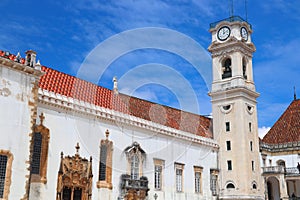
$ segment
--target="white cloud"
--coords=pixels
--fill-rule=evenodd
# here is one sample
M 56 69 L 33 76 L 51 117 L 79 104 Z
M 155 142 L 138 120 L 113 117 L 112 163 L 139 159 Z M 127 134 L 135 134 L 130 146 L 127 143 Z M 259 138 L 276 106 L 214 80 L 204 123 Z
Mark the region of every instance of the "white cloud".
M 258 130 L 258 134 L 261 139 L 267 134 L 271 127 L 267 127 L 263 126 L 264 127 L 259 127 Z

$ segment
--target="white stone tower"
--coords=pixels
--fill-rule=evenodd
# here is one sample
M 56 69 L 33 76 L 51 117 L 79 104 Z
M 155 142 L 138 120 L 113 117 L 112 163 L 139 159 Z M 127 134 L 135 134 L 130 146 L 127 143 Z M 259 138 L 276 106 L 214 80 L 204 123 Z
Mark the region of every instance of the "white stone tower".
M 220 147 L 219 154 L 219 199 L 264 199 L 264 185 L 262 181 L 259 154 L 259 145 L 256 104 L 256 99 L 259 95 L 255 90 L 252 69 L 252 55 L 255 50 L 255 46 L 251 41 L 252 26 L 237 15 L 210 25 L 210 31 L 212 35 L 212 42 L 208 49 L 212 55 L 213 81 L 210 95 L 212 99 L 213 125 L 214 138 L 217 140 Z

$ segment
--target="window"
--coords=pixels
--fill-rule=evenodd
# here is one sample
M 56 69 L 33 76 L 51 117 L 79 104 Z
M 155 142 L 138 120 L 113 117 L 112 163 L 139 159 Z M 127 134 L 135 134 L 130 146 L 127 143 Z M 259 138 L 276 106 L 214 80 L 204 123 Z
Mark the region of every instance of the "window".
M 231 149 L 231 142 L 230 141 L 226 141 L 227 152 L 228 151 L 232 150 Z
M 47 181 L 47 171 L 48 149 L 50 136 L 49 133 L 49 129 L 44 126 L 43 123 L 45 118 L 43 113 L 41 113 L 40 117 L 39 115 L 40 120 L 40 124 L 35 126 L 34 131 L 32 135 L 31 152 L 31 161 L 30 165 L 31 171 L 30 170 L 31 176 L 31 182 L 44 183 L 44 185 Z
M 233 183 L 228 183 L 226 187 L 228 189 L 234 189 L 235 187 Z
M 176 179 L 176 191 L 178 192 L 182 192 L 183 190 L 183 170 L 184 166 L 185 165 L 181 164 L 176 163 L 175 165 Z
M 63 193 L 63 198 L 61 199 L 66 200 L 71 200 L 71 192 L 72 194 L 71 188 L 65 187 L 64 186 Z
M 4 189 L 5 183 L 6 173 L 7 161 L 8 159 L 6 155 L 0 155 L 0 198 L 3 198 L 4 196 Z
M 257 189 L 257 185 L 254 183 L 253 182 L 252 189 Z
M 201 167 L 194 166 L 194 175 L 195 189 L 195 193 L 202 193 L 202 174 L 203 168 Z
M 255 170 L 254 161 L 251 161 L 252 171 L 254 171 Z
M 82 196 L 82 189 L 80 188 L 74 188 L 73 191 L 73 198 L 71 198 L 72 196 L 72 189 L 67 187 L 64 187 L 63 191 L 63 195 L 62 199 L 65 200 L 81 200 Z
M 113 142 L 108 139 L 109 135 L 109 131 L 107 129 L 105 133 L 106 135 L 106 139 L 101 140 L 100 147 L 100 151 L 99 170 L 99 176 L 97 184 L 98 189 L 99 188 L 107 188 L 112 189 L 112 156 Z
M 155 190 L 160 190 L 162 189 L 163 173 L 164 164 L 164 160 L 158 159 L 154 159 L 154 186 Z
M 33 152 L 32 156 L 31 171 L 32 174 L 40 174 L 40 163 L 42 147 L 42 134 L 40 133 L 34 133 L 33 136 Z
M 249 132 L 252 132 L 252 124 L 253 123 L 249 122 Z
M 99 180 L 101 181 L 105 181 L 106 179 L 106 168 L 107 152 L 107 145 L 101 145 L 100 152 L 100 160 L 99 175 Z
M 263 167 L 267 166 L 266 165 L 266 158 L 262 158 L 263 163 Z
M 158 165 L 155 165 L 155 171 L 154 184 L 154 188 L 158 190 L 162 189 L 161 188 L 162 171 L 162 166 Z
M 12 155 L 9 150 L 4 150 L 0 149 L 0 199 L 8 199 L 9 191 L 11 183 L 11 173 L 13 156 Z
M 182 169 L 176 169 L 176 191 L 178 192 L 182 192 Z
M 217 183 L 218 175 L 218 171 L 214 169 L 211 169 L 210 172 L 210 188 L 212 192 L 212 195 L 215 196 L 217 195 Z
M 231 160 L 227 160 L 227 168 L 228 170 L 232 170 L 232 161 Z
M 250 141 L 250 151 L 253 151 L 253 143 L 254 142 Z
M 230 122 L 226 122 L 225 124 L 226 128 L 226 132 L 229 132 L 230 130 Z
M 80 188 L 75 188 L 74 191 L 73 200 L 81 200 L 82 193 L 82 189 Z
M 201 185 L 200 187 L 201 183 L 201 173 L 199 172 L 195 172 L 195 191 L 196 193 L 200 193 L 200 191 Z
M 285 161 L 283 160 L 278 160 L 277 163 L 278 166 L 282 166 L 284 169 L 286 166 Z
M 127 173 L 123 175 L 126 176 L 128 175 L 129 178 L 133 180 L 140 180 L 141 178 L 145 178 L 147 177 L 143 177 L 143 163 L 146 157 L 146 153 L 145 152 L 141 147 L 139 143 L 135 142 L 133 142 L 131 146 L 126 147 L 124 151 L 126 154 L 127 159 L 128 163 L 127 164 L 128 168 L 127 169 Z
M 131 179 L 137 180 L 139 177 L 139 159 L 137 155 L 135 153 L 133 156 L 132 154 L 131 161 Z

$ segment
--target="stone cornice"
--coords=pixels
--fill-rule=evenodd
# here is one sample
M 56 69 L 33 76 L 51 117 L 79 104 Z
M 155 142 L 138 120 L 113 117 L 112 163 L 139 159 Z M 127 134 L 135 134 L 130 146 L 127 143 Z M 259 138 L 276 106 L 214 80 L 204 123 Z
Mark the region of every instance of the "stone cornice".
M 215 91 L 210 92 L 208 95 L 212 97 L 212 102 L 216 101 L 223 100 L 223 98 L 229 99 L 235 97 L 240 96 L 242 95 L 246 98 L 247 98 L 255 102 L 257 101 L 251 97 L 255 97 L 255 98 L 259 97 L 259 93 L 256 92 L 250 89 L 246 86 L 235 86 L 227 88 L 225 89 L 226 90 L 222 89 Z M 243 95 L 244 94 L 248 94 L 247 95 Z
M 13 61 L 6 58 L 0 57 L 0 65 L 5 65 L 5 66 L 14 70 L 29 74 L 30 75 L 37 77 L 40 77 L 45 73 L 41 71 L 33 68 L 34 67 L 27 66 L 23 64 L 16 62 Z
M 292 142 L 280 144 L 269 144 L 262 142 L 260 142 L 260 151 L 267 154 L 267 153 L 271 153 L 272 155 L 276 155 L 276 154 L 280 155 L 287 154 L 291 154 L 300 153 L 300 141 Z
M 39 102 L 43 104 L 50 105 L 56 107 L 60 109 L 69 110 L 76 112 L 99 117 L 103 119 L 115 122 L 120 124 L 124 124 L 133 126 L 145 129 L 169 136 L 195 143 L 203 145 L 208 146 L 216 150 L 219 148 L 218 144 L 212 139 L 203 137 L 190 133 L 179 130 L 159 124 L 130 115 L 119 112 L 109 109 L 97 106 L 96 105 L 81 101 L 75 99 L 51 92 L 45 90 L 39 89 Z
M 212 53 L 212 57 L 215 57 L 223 55 L 227 55 L 228 53 L 237 52 L 241 52 L 249 57 L 252 57 L 252 53 L 256 51 L 256 49 L 253 43 L 247 43 L 243 41 L 241 41 L 237 39 L 233 36 L 231 36 L 226 42 L 222 43 L 215 41 L 208 47 L 208 51 L 209 51 Z
M 240 26 L 244 26 L 248 28 L 250 35 L 253 32 L 252 29 L 251 25 L 247 22 L 245 21 L 227 21 L 226 19 L 215 23 L 213 24 L 217 24 L 215 26 L 209 29 L 209 32 L 213 32 L 218 30 L 220 27 L 225 26 L 233 26 L 237 25 Z

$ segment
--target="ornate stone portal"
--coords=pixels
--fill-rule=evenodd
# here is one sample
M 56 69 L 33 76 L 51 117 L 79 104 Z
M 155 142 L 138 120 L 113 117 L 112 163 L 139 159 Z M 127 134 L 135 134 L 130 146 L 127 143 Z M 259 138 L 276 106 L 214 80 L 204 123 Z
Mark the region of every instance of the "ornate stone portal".
M 92 195 L 92 176 L 93 178 L 92 169 L 92 157 L 90 157 L 90 161 L 84 158 L 80 157 L 79 152 L 80 147 L 78 143 L 77 143 L 75 156 L 68 156 L 64 157 L 62 152 L 61 155 L 61 159 L 60 168 L 58 173 L 57 188 L 57 195 L 56 200 L 90 200 Z

